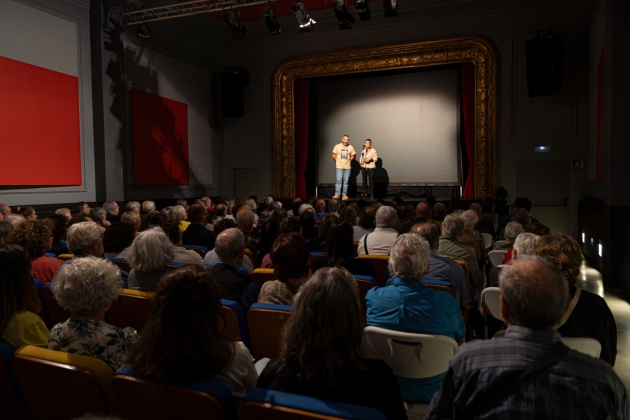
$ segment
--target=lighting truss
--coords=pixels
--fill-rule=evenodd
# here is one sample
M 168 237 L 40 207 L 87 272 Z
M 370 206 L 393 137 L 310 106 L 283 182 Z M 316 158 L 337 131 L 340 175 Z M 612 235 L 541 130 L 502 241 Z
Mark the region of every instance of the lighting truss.
M 156 21 L 176 18 L 198 14 L 229 10 L 236 7 L 244 7 L 258 5 L 266 5 L 270 2 L 279 1 L 277 0 L 202 0 L 198 1 L 189 1 L 166 6 L 130 11 L 123 14 L 128 25 L 136 25 L 145 22 Z

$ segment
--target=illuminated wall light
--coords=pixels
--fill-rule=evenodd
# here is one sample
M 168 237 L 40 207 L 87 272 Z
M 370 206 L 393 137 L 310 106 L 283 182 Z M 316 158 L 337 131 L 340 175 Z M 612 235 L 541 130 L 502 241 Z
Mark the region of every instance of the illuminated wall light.
M 594 238 L 591 237 L 590 240 L 590 245 L 593 246 L 595 245 Z
M 539 153 L 543 153 L 550 152 L 550 147 L 548 146 L 538 146 L 534 147 L 534 152 Z
M 582 235 L 582 243 L 584 243 L 585 245 L 586 241 L 586 234 L 583 230 Z
M 600 257 L 603 257 L 603 245 L 602 241 L 599 241 L 598 252 Z

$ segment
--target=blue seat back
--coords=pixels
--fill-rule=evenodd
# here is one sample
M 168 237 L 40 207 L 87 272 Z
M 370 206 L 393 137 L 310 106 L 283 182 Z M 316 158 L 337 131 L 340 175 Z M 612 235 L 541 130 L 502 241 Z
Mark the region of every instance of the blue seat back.
M 57 255 L 49 252 L 46 252 L 45 255 L 49 257 L 54 258 L 56 259 L 57 257 Z
M 184 244 L 180 245 L 184 248 L 189 249 L 198 249 L 202 250 L 207 253 L 209 250 L 207 247 L 198 245 L 191 245 Z
M 242 308 L 240 304 L 232 300 L 225 299 L 221 299 L 221 304 L 229 308 L 235 312 L 237 317 L 239 330 L 240 330 L 241 339 L 245 346 L 249 347 L 250 342 L 250 338 L 249 331 L 245 315 Z
M 264 303 L 254 303 L 250 308 L 250 312 L 253 308 L 254 309 L 277 310 L 280 311 L 292 312 L 293 308 L 291 305 L 270 304 Z
M 269 416 L 264 416 L 267 418 L 273 418 L 273 414 L 270 410 L 278 409 L 273 407 L 284 407 L 336 418 L 355 420 L 386 420 L 385 415 L 377 409 L 346 403 L 327 400 L 323 400 L 312 397 L 265 389 L 257 388 L 253 388 L 246 395 L 241 406 L 240 415 L 241 420 L 252 420 L 256 418 L 261 418 L 262 410 L 269 411 Z M 263 404 L 272 406 L 262 407 Z
M 372 276 L 360 275 L 354 275 L 353 273 L 353 277 L 358 280 L 361 280 L 368 281 L 374 284 L 375 287 L 378 286 L 377 280 L 373 277 Z

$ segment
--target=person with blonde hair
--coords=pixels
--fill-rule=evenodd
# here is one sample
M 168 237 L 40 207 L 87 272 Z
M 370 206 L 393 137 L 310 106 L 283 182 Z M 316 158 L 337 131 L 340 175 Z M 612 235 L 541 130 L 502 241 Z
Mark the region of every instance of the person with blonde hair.
M 126 354 L 138 337 L 137 332 L 131 328 L 118 328 L 105 322 L 105 314 L 123 290 L 119 270 L 111 262 L 97 258 L 89 256 L 70 260 L 63 265 L 55 277 L 51 290 L 59 305 L 71 313 L 71 318 L 54 326 L 50 331 L 48 349 L 98 358 L 106 363 L 114 373 L 123 364 Z
M 389 419 L 407 419 L 399 387 L 391 369 L 384 361 L 369 358 L 364 346 L 363 324 L 356 281 L 348 271 L 342 268 L 323 267 L 307 281 L 293 300 L 293 314 L 288 320 L 281 344 L 281 357 L 270 360 L 260 376 L 257 387 L 310 396 L 323 399 L 366 406 L 379 410 Z

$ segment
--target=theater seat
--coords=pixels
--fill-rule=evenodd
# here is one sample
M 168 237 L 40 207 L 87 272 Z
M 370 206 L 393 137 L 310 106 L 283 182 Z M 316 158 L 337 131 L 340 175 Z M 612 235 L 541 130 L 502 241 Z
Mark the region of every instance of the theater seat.
M 7 343 L 0 343 L 0 418 L 21 420 L 26 419 L 25 407 L 20 389 L 12 367 L 11 360 L 14 354 L 14 349 Z
M 111 262 L 115 265 L 121 270 L 127 273 L 131 272 L 131 266 L 130 268 L 128 261 L 124 258 L 114 257 L 110 257 L 106 259 Z
M 34 420 L 43 419 L 49 420 L 66 419 L 81 416 L 86 413 L 107 414 L 112 406 L 113 402 L 113 395 L 111 391 L 112 372 L 105 362 L 95 358 L 50 350 L 32 346 L 23 346 L 15 352 L 12 362 L 16 377 L 23 394 L 29 413 Z
M 372 265 L 375 271 L 376 275 L 376 279 L 379 286 L 383 286 L 389 274 L 388 275 L 389 256 L 383 255 L 359 255 L 359 258 L 368 260 Z
M 353 275 L 357 283 L 359 295 L 359 299 L 361 306 L 363 316 L 365 320 L 365 318 L 367 311 L 366 301 L 365 298 L 368 291 L 374 287 L 378 286 L 376 279 L 370 276 L 357 275 Z
M 281 305 L 256 303 L 252 305 L 247 315 L 247 319 L 250 335 L 250 341 L 255 361 L 265 357 L 272 358 L 276 357 L 280 355 L 280 346 L 282 335 L 282 329 L 292 314 L 292 306 L 288 305 Z
M 197 253 L 198 253 L 203 259 L 208 251 L 208 248 L 204 246 L 194 245 L 182 245 L 182 247 L 186 249 L 191 250 Z
M 267 281 L 276 280 L 275 270 L 271 268 L 257 268 L 252 272 L 251 277 L 252 281 L 260 287 Z
M 51 291 L 51 283 L 47 283 L 42 289 L 42 294 L 43 298 L 50 321 L 51 327 L 59 323 L 66 321 L 71 316 L 70 312 L 64 309 L 59 305 Z
M 118 416 L 126 420 L 165 419 L 236 419 L 236 410 L 231 391 L 223 382 L 213 379 L 190 381 L 185 386 L 177 386 L 172 384 L 148 380 L 135 373 L 127 366 L 123 366 L 118 371 L 112 381 L 112 387 L 116 402 L 114 412 Z
M 240 304 L 234 301 L 225 299 L 221 299 L 221 303 L 226 317 L 226 325 L 224 332 L 232 339 L 236 341 L 242 341 L 248 348 L 250 344 L 250 339 L 247 322 L 242 308 Z
M 105 315 L 106 322 L 120 328 L 131 327 L 138 331 L 141 331 L 149 316 L 151 309 L 153 299 L 156 293 L 129 289 L 123 289 L 121 295 L 114 301 Z
M 74 254 L 61 254 L 57 256 L 57 258 L 63 261 L 66 261 L 72 259 L 74 256 Z
M 333 401 L 317 399 L 312 397 L 259 388 L 254 388 L 249 391 L 245 397 L 240 409 L 240 420 L 297 420 L 310 419 L 339 420 L 343 419 L 358 420 L 386 420 L 385 414 L 373 408 Z

